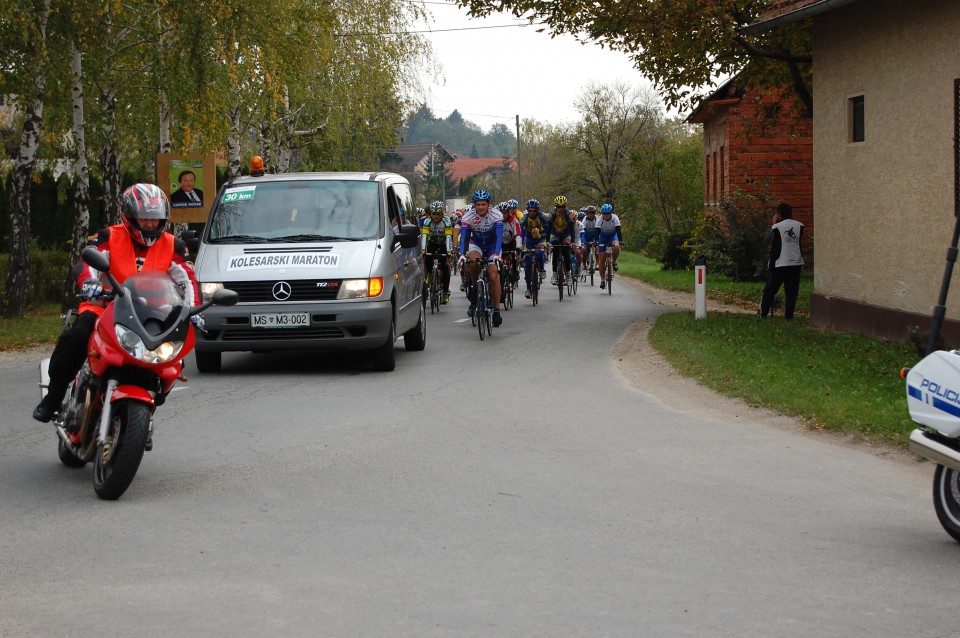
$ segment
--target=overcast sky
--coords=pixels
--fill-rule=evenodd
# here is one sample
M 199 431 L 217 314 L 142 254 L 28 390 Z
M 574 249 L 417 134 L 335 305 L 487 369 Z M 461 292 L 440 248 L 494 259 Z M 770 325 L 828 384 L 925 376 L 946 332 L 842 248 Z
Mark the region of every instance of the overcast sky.
M 470 19 L 465 10 L 438 0 L 430 0 L 425 4 L 435 17 L 432 23 L 416 26 L 417 30 L 430 28 L 434 32 L 421 34 L 432 43 L 436 58 L 442 66 L 445 82 L 424 80 L 428 93 L 420 98 L 430 106 L 438 117 L 446 117 L 454 109 L 486 131 L 496 122 L 504 122 L 513 128 L 516 115 L 556 124 L 579 120 L 574 101 L 588 83 L 610 84 L 620 79 L 634 86 L 650 88 L 651 84 L 632 65 L 626 54 L 605 50 L 596 45 L 580 45 L 570 35 L 551 39 L 547 33 L 536 33 L 535 27 L 477 28 L 526 23 L 504 13 L 483 19 Z M 465 29 L 454 31 L 441 31 L 441 29 Z

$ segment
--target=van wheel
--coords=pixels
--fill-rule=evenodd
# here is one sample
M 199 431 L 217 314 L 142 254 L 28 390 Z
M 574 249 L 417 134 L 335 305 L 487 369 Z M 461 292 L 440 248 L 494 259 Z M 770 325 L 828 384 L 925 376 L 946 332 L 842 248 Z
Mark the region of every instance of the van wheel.
M 204 373 L 216 373 L 220 371 L 222 362 L 221 353 L 217 352 L 203 352 L 195 350 L 195 360 L 199 372 Z
M 384 371 L 386 372 L 395 370 L 395 355 L 394 346 L 396 339 L 396 326 L 395 319 L 391 319 L 389 334 L 384 344 L 372 351 L 373 370 L 378 371 Z
M 408 331 L 403 335 L 405 348 L 408 351 L 421 351 L 425 349 L 426 339 L 425 305 L 421 302 L 419 317 L 417 325 Z

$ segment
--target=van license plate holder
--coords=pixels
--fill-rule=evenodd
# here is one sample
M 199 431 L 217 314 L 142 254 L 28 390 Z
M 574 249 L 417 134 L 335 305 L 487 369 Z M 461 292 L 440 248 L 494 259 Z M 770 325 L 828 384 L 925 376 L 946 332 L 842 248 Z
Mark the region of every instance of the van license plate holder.
M 251 327 L 258 328 L 277 329 L 310 327 L 310 314 L 307 312 L 286 312 L 284 313 L 255 313 L 250 315 L 250 321 Z

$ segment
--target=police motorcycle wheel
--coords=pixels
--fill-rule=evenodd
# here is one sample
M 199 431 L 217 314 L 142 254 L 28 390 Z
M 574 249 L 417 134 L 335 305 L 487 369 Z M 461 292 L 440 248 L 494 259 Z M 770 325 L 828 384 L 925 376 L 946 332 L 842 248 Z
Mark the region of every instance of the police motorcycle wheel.
M 938 464 L 934 475 L 933 486 L 933 500 L 937 517 L 945 531 L 956 541 L 960 543 L 960 472 Z

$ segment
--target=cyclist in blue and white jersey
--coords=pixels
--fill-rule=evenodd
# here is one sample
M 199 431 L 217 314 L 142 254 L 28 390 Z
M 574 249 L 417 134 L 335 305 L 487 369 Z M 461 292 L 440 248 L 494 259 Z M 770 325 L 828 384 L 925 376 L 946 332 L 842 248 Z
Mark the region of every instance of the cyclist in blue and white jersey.
M 613 204 L 606 203 L 601 206 L 601 217 L 596 226 L 596 235 L 598 239 L 599 267 L 599 273 L 605 273 L 607 246 L 610 246 L 611 256 L 613 263 L 613 270 L 618 270 L 617 260 L 620 253 L 622 241 L 622 234 L 621 223 L 618 216 L 613 213 Z M 605 288 L 605 283 L 601 277 L 600 289 Z
M 584 210 L 584 217 L 581 222 L 582 226 L 580 235 L 581 245 L 580 259 L 581 267 L 585 267 L 587 254 L 590 250 L 590 242 L 594 241 L 596 237 L 596 228 L 599 221 L 596 215 L 597 209 L 594 205 L 589 205 Z
M 521 234 L 523 246 L 527 251 L 533 251 L 540 248 L 540 252 L 527 252 L 524 257 L 524 273 L 526 285 L 525 297 L 529 299 L 532 295 L 532 287 L 533 277 L 540 276 L 536 271 L 544 272 L 544 253 L 547 237 L 547 230 L 549 226 L 549 218 L 540 209 L 540 202 L 535 199 L 531 199 L 526 202 L 527 211 L 520 222 Z
M 460 263 L 470 260 L 469 269 L 470 281 L 475 284 L 479 276 L 480 265 L 477 260 L 483 259 L 486 263 L 491 295 L 494 304 L 492 319 L 493 327 L 499 327 L 502 323 L 499 304 L 501 296 L 501 288 L 498 270 L 503 237 L 503 217 L 500 211 L 490 206 L 492 197 L 488 191 L 481 189 L 474 192 L 472 196 L 474 208 L 466 213 L 461 222 L 460 249 Z M 474 311 L 476 288 L 471 286 L 468 316 L 472 316 Z

